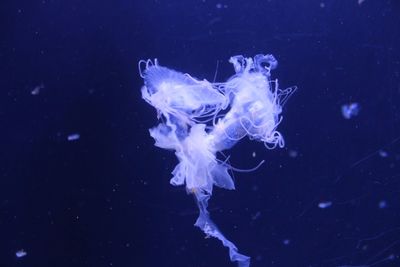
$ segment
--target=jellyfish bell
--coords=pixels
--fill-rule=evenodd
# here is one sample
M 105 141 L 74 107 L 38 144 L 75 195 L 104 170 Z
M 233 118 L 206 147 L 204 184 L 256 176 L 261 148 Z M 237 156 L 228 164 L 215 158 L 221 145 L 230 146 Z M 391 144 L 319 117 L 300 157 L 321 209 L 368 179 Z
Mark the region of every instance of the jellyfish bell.
M 193 119 L 214 115 L 222 109 L 226 108 L 228 104 L 226 97 L 220 92 L 209 82 L 205 80 L 198 80 L 189 75 L 163 67 L 158 65 L 158 61 L 156 59 L 153 64 L 151 60 L 139 62 L 139 67 L 144 64 L 145 68 L 140 71 L 140 75 L 145 81 L 142 90 L 142 98 L 163 114 L 180 114 L 181 120 L 183 116 Z

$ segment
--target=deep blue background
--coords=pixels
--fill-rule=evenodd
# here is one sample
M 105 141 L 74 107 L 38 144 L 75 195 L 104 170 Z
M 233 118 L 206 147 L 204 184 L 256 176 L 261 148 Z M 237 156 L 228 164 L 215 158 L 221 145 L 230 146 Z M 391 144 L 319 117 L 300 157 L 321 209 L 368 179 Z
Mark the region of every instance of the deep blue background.
M 0 5 L 0 143 L 0 266 L 100 266 L 119 267 L 146 266 L 236 266 L 229 262 L 227 251 L 216 239 L 204 239 L 203 233 L 193 226 L 198 211 L 191 196 L 169 184 L 170 173 L 177 161 L 172 153 L 154 147 L 147 129 L 157 124 L 155 111 L 140 98 L 141 82 L 137 69 L 137 60 L 157 57 L 162 65 L 189 73 L 198 78 L 212 80 L 219 60 L 217 80 L 222 82 L 234 72 L 227 60 L 233 55 L 253 56 L 258 53 L 273 53 L 279 61 L 279 67 L 273 73 L 283 88 L 295 85 L 299 88 L 283 109 L 284 119 L 279 129 L 285 137 L 287 147 L 268 151 L 259 143 L 244 141 L 229 152 L 233 165 L 241 168 L 252 167 L 264 158 L 267 163 L 254 173 L 235 173 L 236 191 L 215 190 L 210 206 L 213 217 L 224 233 L 237 244 L 241 252 L 252 257 L 252 266 L 339 266 L 347 265 L 400 266 L 400 4 L 394 0 L 366 0 L 360 4 L 355 0 L 304 1 L 300 0 L 226 1 L 197 0 L 145 1 L 3 1 Z M 347 121 L 341 115 L 340 106 L 350 102 L 357 102 L 362 106 L 359 116 Z M 79 132 L 80 140 L 68 143 L 67 135 Z M 317 208 L 320 201 L 332 201 L 332 206 L 326 209 Z M 26 257 L 18 258 L 14 255 L 20 248 L 28 252 Z M 31 90 L 41 84 L 45 85 L 38 95 L 32 95 Z M 385 208 L 378 208 L 381 201 L 387 204 Z M 294 150 L 298 157 L 289 157 Z

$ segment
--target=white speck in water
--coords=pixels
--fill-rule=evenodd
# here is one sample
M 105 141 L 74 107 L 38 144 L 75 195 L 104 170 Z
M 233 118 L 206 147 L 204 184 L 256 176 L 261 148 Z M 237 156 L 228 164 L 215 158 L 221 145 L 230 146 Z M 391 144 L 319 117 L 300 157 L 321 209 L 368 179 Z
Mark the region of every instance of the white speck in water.
M 21 258 L 26 256 L 27 254 L 27 252 L 25 250 L 21 249 L 19 250 L 15 253 L 15 254 L 17 258 Z
M 386 208 L 387 204 L 387 202 L 383 200 L 381 200 L 378 205 L 380 209 Z
M 379 150 L 379 156 L 384 158 L 388 156 L 388 152 L 387 152 L 383 150 Z
M 41 89 L 45 88 L 44 87 L 44 86 L 45 85 L 41 84 L 36 86 L 31 90 L 31 95 L 38 95 L 40 93 Z
M 331 201 L 327 201 L 325 202 L 320 202 L 318 205 L 319 208 L 324 209 L 329 207 L 333 204 L 332 203 Z
M 70 141 L 75 141 L 79 139 L 80 138 L 80 134 L 76 133 L 68 135 L 67 140 Z
M 294 158 L 296 158 L 298 156 L 298 152 L 294 150 L 290 150 L 288 151 L 289 157 Z
M 345 119 L 349 119 L 358 115 L 360 110 L 360 105 L 357 103 L 348 103 L 350 104 L 345 104 L 341 106 L 341 108 L 342 114 Z

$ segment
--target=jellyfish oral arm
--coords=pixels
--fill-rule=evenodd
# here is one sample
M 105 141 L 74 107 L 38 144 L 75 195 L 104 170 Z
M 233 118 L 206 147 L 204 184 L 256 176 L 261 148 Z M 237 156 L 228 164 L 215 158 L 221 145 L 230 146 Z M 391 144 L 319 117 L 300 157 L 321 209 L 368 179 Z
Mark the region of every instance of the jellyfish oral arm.
M 149 130 L 158 147 L 174 151 L 179 161 L 172 173 L 171 184 L 175 186 L 185 185 L 187 192 L 194 195 L 199 211 L 199 216 L 195 224 L 207 235 L 219 239 L 229 250 L 230 259 L 237 262 L 239 267 L 248 267 L 250 263 L 250 258 L 239 253 L 237 247 L 223 235 L 211 219 L 207 207 L 214 185 L 229 190 L 236 189 L 228 170 L 236 170 L 224 161 L 217 159 L 217 153 L 229 149 L 242 139 L 247 136 L 252 140 L 263 142 L 266 147 L 270 149 L 284 146 L 284 140 L 280 132 L 276 130 L 281 121 L 282 106 L 290 95 L 295 91 L 294 87 L 284 90 L 278 89 L 278 82 L 270 80 L 270 71 L 278 66 L 276 59 L 271 55 L 257 55 L 253 58 L 245 58 L 241 56 L 234 56 L 229 60 L 234 66 L 235 74 L 225 82 L 217 83 L 211 83 L 206 80 L 199 80 L 189 75 L 178 72 L 159 65 L 157 60 L 139 61 L 140 76 L 145 80 L 142 89 L 142 98 L 155 108 L 161 123 L 157 126 Z
M 213 222 L 210 218 L 209 213 L 207 209 L 208 205 L 208 201 L 210 197 L 210 195 L 203 194 L 199 194 L 195 193 L 195 196 L 199 210 L 199 216 L 195 224 L 198 227 L 205 233 L 207 237 L 211 236 L 220 240 L 223 244 L 223 245 L 229 249 L 229 254 L 231 261 L 235 261 L 238 263 L 238 267 L 246 267 L 250 266 L 250 257 L 244 255 L 239 253 L 237 247 L 230 241 L 225 237 Z

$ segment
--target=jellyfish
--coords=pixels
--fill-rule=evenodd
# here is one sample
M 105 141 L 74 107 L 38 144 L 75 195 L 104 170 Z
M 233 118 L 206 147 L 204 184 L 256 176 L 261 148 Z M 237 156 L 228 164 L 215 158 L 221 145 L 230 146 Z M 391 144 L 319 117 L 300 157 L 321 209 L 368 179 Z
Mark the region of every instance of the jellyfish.
M 250 267 L 250 257 L 240 254 L 235 244 L 226 238 L 212 220 L 207 208 L 214 186 L 230 190 L 236 189 L 230 172 L 238 170 L 230 165 L 227 159 L 221 159 L 216 156 L 229 149 L 246 136 L 252 140 L 262 142 L 268 150 L 285 146 L 283 135 L 276 129 L 282 120 L 282 108 L 289 97 L 297 88 L 291 87 L 283 90 L 279 88 L 278 79 L 271 80 L 271 71 L 277 67 L 277 61 L 273 55 L 258 54 L 253 58 L 246 58 L 241 55 L 231 57 L 229 61 L 234 67 L 235 74 L 225 82 L 211 82 L 193 77 L 189 74 L 176 71 L 160 65 L 157 60 L 139 60 L 139 72 L 144 81 L 141 91 L 142 98 L 156 109 L 158 118 L 160 122 L 157 126 L 149 130 L 150 135 L 155 141 L 155 146 L 165 149 L 174 151 L 179 162 L 173 170 L 170 182 L 173 186 L 185 186 L 187 193 L 193 195 L 199 210 L 199 216 L 195 223 L 207 236 L 219 239 L 224 246 L 228 248 L 231 261 L 236 261 L 239 267 Z

